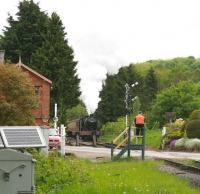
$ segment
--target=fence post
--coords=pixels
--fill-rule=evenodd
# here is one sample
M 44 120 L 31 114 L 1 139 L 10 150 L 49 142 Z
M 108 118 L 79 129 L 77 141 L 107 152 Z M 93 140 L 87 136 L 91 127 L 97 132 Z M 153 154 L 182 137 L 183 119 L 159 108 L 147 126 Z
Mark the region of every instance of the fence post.
M 112 140 L 111 145 L 111 160 L 113 160 L 114 156 L 114 145 Z
M 146 130 L 144 126 L 143 131 L 142 144 L 142 160 L 146 159 L 145 158 L 145 132 Z
M 131 127 L 129 125 L 128 132 L 128 158 L 130 158 L 130 151 L 131 137 Z
M 65 156 L 65 128 L 63 124 L 61 124 L 61 148 L 60 153 L 61 151 L 61 156 Z

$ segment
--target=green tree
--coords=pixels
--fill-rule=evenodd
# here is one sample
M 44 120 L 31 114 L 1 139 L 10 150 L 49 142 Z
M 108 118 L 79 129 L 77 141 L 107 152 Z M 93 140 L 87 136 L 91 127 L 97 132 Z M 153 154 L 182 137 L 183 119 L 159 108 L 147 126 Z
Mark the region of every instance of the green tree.
M 129 66 L 125 68 L 124 67 L 119 69 L 119 72 L 115 75 L 107 75 L 107 77 L 100 93 L 100 97 L 101 99 L 98 105 L 96 112 L 98 119 L 100 119 L 102 123 L 104 123 L 108 121 L 115 121 L 118 117 L 123 116 L 126 114 L 125 101 L 125 85 L 127 82 L 130 86 L 137 81 L 138 82 L 139 82 L 141 87 L 143 83 L 141 76 L 136 72 L 135 67 L 130 65 L 131 66 Z M 141 96 L 142 92 L 141 88 L 139 87 L 134 87 L 131 91 L 131 97 L 137 96 Z
M 107 75 L 107 77 L 104 84 L 103 83 L 102 89 L 99 96 L 101 99 L 99 103 L 98 104 L 98 108 L 96 111 L 97 118 L 100 119 L 101 122 L 104 123 L 108 121 L 113 121 L 116 114 L 115 109 L 116 111 L 116 106 L 118 106 L 117 101 L 117 95 L 116 89 L 118 86 L 116 80 L 116 76 L 114 75 Z
M 53 115 L 54 102 L 58 103 L 59 111 L 59 117 L 61 122 L 64 123 L 66 119 L 65 111 L 79 103 L 80 90 L 79 87 L 80 80 L 77 75 L 76 67 L 77 63 L 74 59 L 73 49 L 69 46 L 66 37 L 65 29 L 59 16 L 55 12 L 49 18 L 48 15 L 41 11 L 39 5 L 34 3 L 33 0 L 25 0 L 19 3 L 17 15 L 17 19 L 13 19 L 10 15 L 8 19 L 9 26 L 4 31 L 4 35 L 0 39 L 0 48 L 6 50 L 6 59 L 14 63 L 18 62 L 19 54 L 21 54 L 23 63 L 24 63 L 48 78 L 53 81 L 51 95 L 51 115 Z
M 143 104 L 143 108 L 145 111 L 149 110 L 152 102 L 155 98 L 158 90 L 158 84 L 156 75 L 154 69 L 151 67 L 148 71 L 144 79 L 144 83 L 143 98 L 144 99 Z
M 57 101 L 59 109 L 59 117 L 61 122 L 65 123 L 67 115 L 66 114 L 66 110 L 76 105 L 80 102 L 79 99 L 80 93 L 79 88 L 79 84 L 80 80 L 77 75 L 76 68 L 77 63 L 74 59 L 74 55 L 73 50 L 68 44 L 66 37 L 65 39 L 66 34 L 64 31 L 64 27 L 60 18 L 56 13 L 52 13 L 51 17 L 48 21 L 48 30 L 42 45 L 33 55 L 32 62 L 33 66 L 40 72 L 51 80 L 52 80 L 53 86 L 51 94 L 52 97 L 51 102 L 51 108 Z
M 28 76 L 28 75 L 20 71 L 20 69 L 13 65 L 0 65 L 0 124 L 1 126 L 8 125 L 29 125 L 34 124 L 34 117 L 32 113 L 33 109 L 37 107 L 37 98 L 34 91 L 31 81 Z
M 138 97 L 134 100 L 133 104 L 132 113 L 132 117 L 135 118 L 135 117 L 141 109 L 141 103 L 139 97 Z
M 13 63 L 17 63 L 19 59 L 19 54 L 21 54 L 24 63 L 29 66 L 33 67 L 31 62 L 33 53 L 39 48 L 41 47 L 44 40 L 44 35 L 47 30 L 47 21 L 48 15 L 43 12 L 40 9 L 39 5 L 34 3 L 33 0 L 23 0 L 25 1 L 19 2 L 18 11 L 16 14 L 16 20 L 10 14 L 7 20 L 9 25 L 8 27 L 5 27 L 4 31 L 3 36 L 0 37 L 0 48 L 6 50 L 5 56 L 7 60 L 11 61 Z
M 184 81 L 179 83 L 178 84 L 164 90 L 157 95 L 155 103 L 152 107 L 151 114 L 151 123 L 158 121 L 162 124 L 164 123 L 165 119 L 165 113 L 168 112 L 176 112 L 177 119 L 178 118 L 187 118 L 194 109 L 198 109 L 200 105 L 200 82 L 196 84 L 195 84 L 191 82 Z
M 74 120 L 72 119 L 77 119 L 88 115 L 86 108 L 83 104 L 78 104 L 78 105 L 66 110 L 66 115 L 67 121 Z

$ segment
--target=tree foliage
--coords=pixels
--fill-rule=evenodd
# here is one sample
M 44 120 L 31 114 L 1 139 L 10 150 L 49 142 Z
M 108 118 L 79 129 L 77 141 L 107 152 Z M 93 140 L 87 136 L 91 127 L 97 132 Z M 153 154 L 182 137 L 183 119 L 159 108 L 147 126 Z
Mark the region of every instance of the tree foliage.
M 151 120 L 155 121 L 159 121 L 161 123 L 165 122 L 164 121 L 166 111 L 167 112 L 176 112 L 177 119 L 178 118 L 187 118 L 193 110 L 199 108 L 200 104 L 200 82 L 196 84 L 189 82 L 184 81 L 162 91 L 157 95 L 155 103 L 152 107 L 151 114 Z
M 150 68 L 147 73 L 144 79 L 144 83 L 143 96 L 143 100 L 144 98 L 143 104 L 144 110 L 149 110 L 151 105 L 151 104 L 155 98 L 158 90 L 158 83 L 157 78 L 155 72 L 153 68 Z
M 40 48 L 34 53 L 33 58 L 33 62 L 34 67 L 36 67 L 38 71 L 43 73 L 47 77 L 52 80 L 53 86 L 51 94 L 52 98 L 51 103 L 53 108 L 54 103 L 58 102 L 59 114 L 62 123 L 66 121 L 66 112 L 65 114 L 66 109 L 71 108 L 79 103 L 80 90 L 79 92 L 79 83 L 80 81 L 77 75 L 76 68 L 77 63 L 74 59 L 73 49 L 68 45 L 67 39 L 65 39 L 66 33 L 64 32 L 64 28 L 59 16 L 54 12 L 48 20 L 48 29 L 45 40 Z
M 58 103 L 59 112 L 58 113 L 62 123 L 64 123 L 66 119 L 65 111 L 69 108 L 76 106 L 79 102 L 80 91 L 79 86 L 80 81 L 77 75 L 76 67 L 77 63 L 74 59 L 73 49 L 69 46 L 64 27 L 60 18 L 55 12 L 50 17 L 40 9 L 39 5 L 33 2 L 33 0 L 25 0 L 20 2 L 18 7 L 17 18 L 15 19 L 10 15 L 8 19 L 9 26 L 5 28 L 3 36 L 0 37 L 0 48 L 6 50 L 5 58 L 13 63 L 18 62 L 19 54 L 21 54 L 22 62 L 29 66 L 52 81 L 51 102 L 51 115 L 53 115 L 53 107 L 55 102 Z
M 24 73 L 14 65 L 0 65 L 0 124 L 1 126 L 8 125 L 29 125 L 34 124 L 34 117 L 32 113 L 33 109 L 37 107 L 37 98 L 35 94 L 34 89 L 30 80 L 27 74 Z
M 196 82 L 200 81 L 200 59 L 195 59 L 194 57 L 190 56 L 189 57 L 181 58 L 182 57 L 172 59 L 170 60 L 151 60 L 143 63 L 133 64 L 141 75 L 145 76 L 145 75 L 151 67 L 154 69 L 157 78 L 158 84 L 158 91 L 169 87 L 172 85 L 176 84 L 181 81 L 192 81 Z
M 35 51 L 42 46 L 42 42 L 44 41 L 44 35 L 47 30 L 47 14 L 41 11 L 39 5 L 34 3 L 33 0 L 25 0 L 21 2 L 19 2 L 18 8 L 18 12 L 16 13 L 17 19 L 14 19 L 14 17 L 10 15 L 9 16 L 7 20 L 9 25 L 9 26 L 4 28 L 4 34 L 1 38 L 0 44 L 1 49 L 5 49 L 6 51 L 5 57 L 13 63 L 17 63 L 19 58 L 19 54 L 21 54 L 24 63 L 32 67 L 31 63 L 32 59 L 32 56 Z
M 88 114 L 85 106 L 81 104 L 78 104 L 78 105 L 66 110 L 66 115 L 67 121 L 68 121 L 79 118 L 89 115 Z
M 135 117 L 141 109 L 141 103 L 139 97 L 138 97 L 134 100 L 133 104 L 132 113 L 133 118 L 135 118 Z
M 193 110 L 189 117 L 189 120 L 200 119 L 200 109 L 196 109 L 198 110 Z
M 115 121 L 118 117 L 123 116 L 126 114 L 125 101 L 125 85 L 127 82 L 130 86 L 137 81 L 138 82 L 142 85 L 143 81 L 141 77 L 136 71 L 134 67 L 128 66 L 130 67 L 124 68 L 120 68 L 118 74 L 114 75 L 107 75 L 107 77 L 104 84 L 103 85 L 102 91 L 100 93 L 100 97 L 101 99 L 98 105 L 98 109 L 96 111 L 97 117 L 102 121 L 100 122 L 104 123 L 108 121 Z M 140 88 L 132 88 L 130 92 L 131 97 L 137 96 L 141 96 L 142 92 Z
M 97 112 L 99 116 L 104 122 L 109 121 L 114 121 L 118 116 L 125 115 L 125 103 L 124 105 L 125 90 L 124 85 L 126 82 L 130 84 L 134 83 L 134 81 L 138 81 L 139 85 L 132 92 L 132 98 L 136 95 L 138 96 L 141 104 L 141 110 L 145 113 L 146 121 L 150 122 L 157 121 L 164 122 L 164 118 L 163 115 L 160 115 L 162 107 L 157 106 L 159 98 L 155 97 L 167 89 L 178 84 L 183 81 L 191 82 L 195 83 L 200 82 L 200 59 L 196 59 L 192 56 L 184 58 L 176 58 L 169 60 L 153 60 L 147 61 L 143 63 L 132 64 L 126 67 L 122 67 L 117 74 L 112 75 L 108 75 L 106 80 L 104 82 L 102 90 L 100 93 L 100 97 L 101 99 L 98 105 Z M 164 104 L 164 109 L 169 110 L 168 111 L 172 110 L 178 113 L 178 116 L 182 117 L 186 117 L 189 113 L 183 111 L 183 107 L 185 102 L 183 99 L 183 102 L 175 108 L 172 108 L 171 105 Z M 194 94 L 189 90 L 181 93 L 186 96 Z M 194 96 L 190 99 L 192 104 L 196 102 L 196 96 Z M 159 109 L 156 111 L 151 111 L 153 106 Z M 168 94 L 173 96 L 173 90 L 170 90 Z M 185 107 L 189 111 L 193 109 L 186 107 Z M 136 75 L 134 75 L 130 72 L 136 72 Z M 120 106 L 120 108 L 116 109 L 115 105 L 116 106 Z M 189 106 L 186 102 L 186 106 Z M 195 106 L 190 106 L 192 108 Z M 119 114 L 117 116 L 116 112 Z

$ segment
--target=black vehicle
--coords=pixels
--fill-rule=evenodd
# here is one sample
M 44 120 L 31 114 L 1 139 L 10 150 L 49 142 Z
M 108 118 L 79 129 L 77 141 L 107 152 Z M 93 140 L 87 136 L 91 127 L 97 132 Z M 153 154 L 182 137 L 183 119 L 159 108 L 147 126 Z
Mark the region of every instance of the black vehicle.
M 94 145 L 96 145 L 97 137 L 99 137 L 100 136 L 99 123 L 95 116 L 87 116 L 79 119 L 73 120 L 69 122 L 67 128 L 67 132 L 68 136 L 71 136 L 76 138 L 76 145 L 79 145 L 79 141 L 80 137 L 84 139 L 92 139 Z

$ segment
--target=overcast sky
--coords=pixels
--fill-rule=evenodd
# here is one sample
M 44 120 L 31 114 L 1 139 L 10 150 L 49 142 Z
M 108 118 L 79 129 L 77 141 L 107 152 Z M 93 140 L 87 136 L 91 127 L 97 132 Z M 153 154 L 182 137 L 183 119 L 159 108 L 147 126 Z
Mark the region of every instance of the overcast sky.
M 165 59 L 183 56 L 191 56 L 200 57 L 200 0 L 39 0 L 33 0 L 40 3 L 41 9 L 46 11 L 50 14 L 54 11 L 59 14 L 66 29 L 68 41 L 74 50 L 76 60 L 78 60 L 78 74 L 81 79 L 81 84 L 82 98 L 86 104 L 89 112 L 93 112 L 97 107 L 99 99 L 98 95 L 102 85 L 102 80 L 106 78 L 106 73 L 116 73 L 120 67 L 133 63 L 140 62 L 152 59 Z M 16 13 L 19 0 L 1 0 L 0 13 L 0 33 L 2 33 L 3 26 L 7 25 L 6 20 L 8 12 L 12 15 Z

